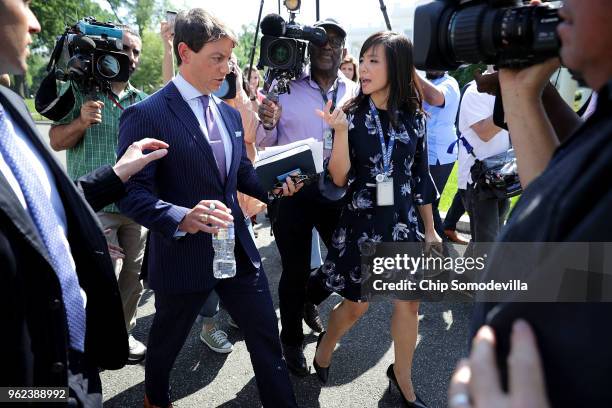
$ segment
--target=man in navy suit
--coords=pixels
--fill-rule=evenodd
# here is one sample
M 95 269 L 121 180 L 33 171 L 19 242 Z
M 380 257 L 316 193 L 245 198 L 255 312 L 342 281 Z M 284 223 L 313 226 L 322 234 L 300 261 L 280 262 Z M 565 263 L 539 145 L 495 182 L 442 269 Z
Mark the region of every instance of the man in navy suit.
M 169 375 L 175 360 L 208 294 L 214 288 L 232 317 L 242 330 L 251 358 L 262 403 L 268 407 L 292 407 L 297 406 L 280 346 L 277 322 L 267 281 L 256 246 L 249 233 L 237 200 L 237 191 L 267 202 L 267 193 L 261 188 L 245 149 L 240 113 L 210 94 L 218 89 L 229 70 L 229 61 L 236 39 L 224 24 L 201 8 L 177 15 L 175 26 L 174 49 L 180 73 L 161 90 L 144 101 L 126 109 L 121 118 L 118 155 L 145 135 L 163 140 L 172 146 L 164 160 L 155 162 L 127 183 L 128 196 L 118 203 L 121 211 L 150 230 L 150 244 L 148 258 L 150 287 L 155 291 L 156 312 L 149 335 L 145 375 L 145 406 L 170 407 Z M 237 275 L 233 278 L 216 280 L 212 272 L 213 252 L 211 235 L 230 221 L 234 221 L 236 241 L 235 252 Z M 292 195 L 297 189 L 288 179 L 283 188 L 285 195 Z

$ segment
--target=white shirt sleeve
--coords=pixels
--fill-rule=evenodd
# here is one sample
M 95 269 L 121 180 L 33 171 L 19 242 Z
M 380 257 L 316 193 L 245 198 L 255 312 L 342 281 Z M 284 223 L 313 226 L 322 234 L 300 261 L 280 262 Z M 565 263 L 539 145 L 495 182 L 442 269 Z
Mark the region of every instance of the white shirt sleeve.
M 487 94 L 479 93 L 476 88 L 476 84 L 472 84 L 465 93 L 461 102 L 459 122 L 460 132 L 464 133 L 469 128 L 476 123 L 491 116 L 493 113 L 495 97 Z

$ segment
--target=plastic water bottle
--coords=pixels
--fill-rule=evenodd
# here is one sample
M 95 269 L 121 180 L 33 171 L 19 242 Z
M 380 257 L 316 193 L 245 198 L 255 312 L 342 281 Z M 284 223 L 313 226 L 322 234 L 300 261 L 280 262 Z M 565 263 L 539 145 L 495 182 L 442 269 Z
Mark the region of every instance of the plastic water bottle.
M 213 268 L 213 273 L 215 278 L 220 279 L 233 278 L 236 274 L 236 264 L 234 256 L 234 248 L 235 242 L 234 227 L 233 223 L 229 223 L 226 228 L 220 228 L 217 234 L 213 234 L 212 241 L 214 251 Z

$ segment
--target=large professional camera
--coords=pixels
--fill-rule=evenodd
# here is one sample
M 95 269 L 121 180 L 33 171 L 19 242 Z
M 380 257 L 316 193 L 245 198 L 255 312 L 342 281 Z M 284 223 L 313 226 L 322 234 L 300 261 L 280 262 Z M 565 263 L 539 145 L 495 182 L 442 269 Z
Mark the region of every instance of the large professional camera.
M 92 17 L 88 17 L 67 28 L 57 41 L 47 67 L 48 75 L 42 82 L 36 96 L 36 110 L 42 115 L 54 120 L 59 120 L 72 109 L 74 97 L 70 88 L 61 97 L 57 97 L 57 87 L 56 80 L 73 82 L 83 93 L 88 94 L 88 99 L 95 99 L 98 92 L 110 92 L 112 82 L 128 82 L 130 64 L 129 57 L 123 53 L 123 30 L 110 23 L 102 23 L 97 21 Z
M 295 22 L 295 13 L 291 12 L 290 22 L 286 22 L 279 14 L 270 14 L 264 17 L 260 25 L 263 36 L 261 40 L 259 69 L 268 68 L 265 81 L 268 86 L 275 80 L 275 88 L 271 91 L 276 94 L 289 93 L 289 81 L 299 77 L 302 72 L 307 61 L 306 53 L 308 41 L 322 47 L 327 41 L 327 35 L 324 28 L 318 27 L 302 26 Z
M 535 64 L 558 55 L 560 44 L 556 29 L 560 21 L 558 12 L 561 2 L 557 1 L 532 7 L 521 0 L 436 0 L 416 8 L 414 20 L 414 57 L 416 68 L 424 70 L 454 70 L 464 63 L 481 63 L 497 65 L 499 67 L 522 67 Z

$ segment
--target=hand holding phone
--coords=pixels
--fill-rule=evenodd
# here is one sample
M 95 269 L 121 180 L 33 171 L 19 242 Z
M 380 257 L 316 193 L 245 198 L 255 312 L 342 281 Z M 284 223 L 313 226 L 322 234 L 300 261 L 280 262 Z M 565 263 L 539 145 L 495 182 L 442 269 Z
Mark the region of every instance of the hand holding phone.
M 176 20 L 177 12 L 173 11 L 166 11 L 166 21 L 169 27 L 171 33 L 173 36 L 174 32 L 175 20 Z

